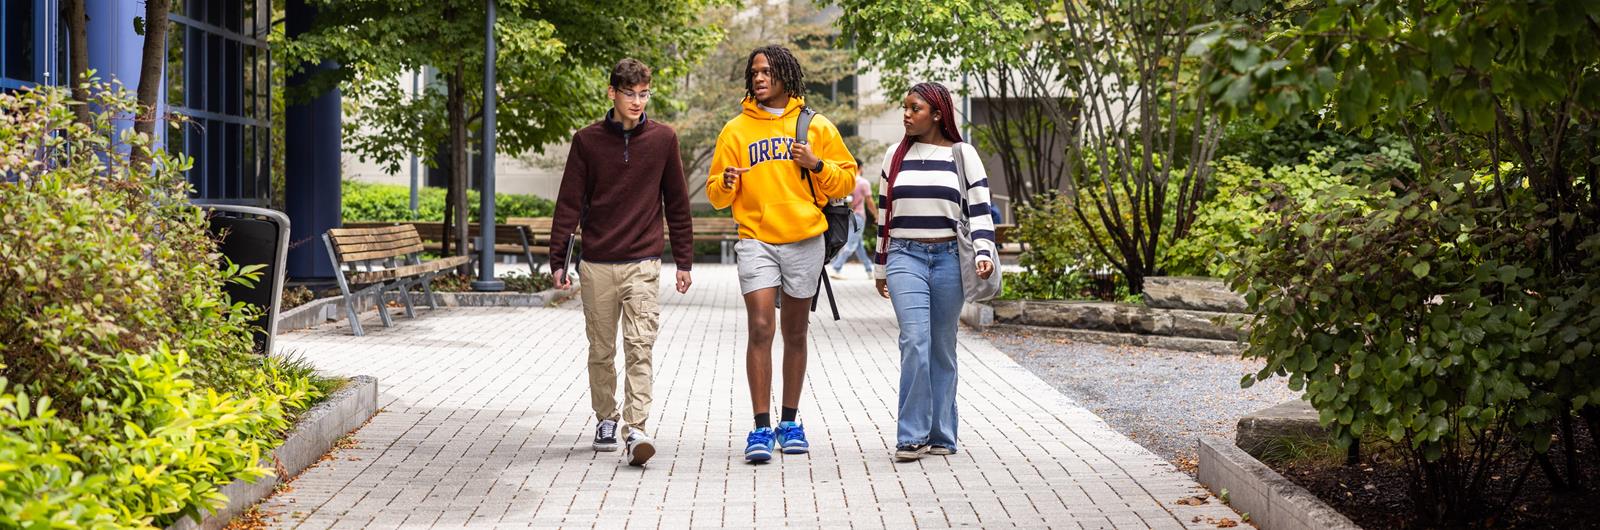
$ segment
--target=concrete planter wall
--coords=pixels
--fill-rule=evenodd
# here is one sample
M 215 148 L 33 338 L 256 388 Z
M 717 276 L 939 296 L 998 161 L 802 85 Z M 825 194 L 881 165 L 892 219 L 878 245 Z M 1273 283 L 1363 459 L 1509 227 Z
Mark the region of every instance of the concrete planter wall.
M 1227 491 L 1230 506 L 1242 513 L 1250 513 L 1250 521 L 1263 530 L 1360 530 L 1358 526 L 1346 517 L 1324 503 L 1313 494 L 1284 477 L 1228 441 L 1212 437 L 1201 437 L 1198 447 L 1198 481 L 1214 492 Z
M 303 414 L 283 443 L 273 451 L 271 461 L 263 463 L 276 468 L 276 476 L 262 478 L 253 483 L 239 480 L 225 486 L 220 490 L 229 500 L 227 505 L 216 512 L 206 515 L 199 524 L 187 517 L 170 526 L 167 530 L 215 530 L 225 527 L 231 519 L 274 492 L 277 485 L 295 476 L 316 462 L 334 446 L 341 437 L 363 425 L 376 414 L 378 390 L 376 379 L 368 376 L 355 376 L 346 387 L 335 393 L 322 403 Z

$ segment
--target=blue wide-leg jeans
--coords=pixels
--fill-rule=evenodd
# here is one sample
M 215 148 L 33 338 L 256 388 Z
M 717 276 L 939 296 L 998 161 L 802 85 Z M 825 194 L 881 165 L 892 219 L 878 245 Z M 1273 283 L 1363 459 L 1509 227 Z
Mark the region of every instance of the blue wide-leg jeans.
M 957 328 L 963 301 L 963 290 L 957 242 L 931 244 L 907 240 L 891 239 L 886 269 L 887 285 L 899 326 L 899 343 L 902 359 L 898 407 L 897 444 L 931 444 L 957 449 Z

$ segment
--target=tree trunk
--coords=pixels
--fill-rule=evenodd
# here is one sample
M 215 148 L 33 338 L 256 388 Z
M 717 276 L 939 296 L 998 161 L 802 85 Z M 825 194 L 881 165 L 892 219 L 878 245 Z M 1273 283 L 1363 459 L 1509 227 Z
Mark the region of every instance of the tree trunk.
M 469 154 L 467 150 L 466 107 L 464 65 L 458 63 L 451 74 L 448 82 L 447 109 L 450 131 L 451 155 L 451 166 L 449 188 L 449 203 L 447 207 L 453 212 L 454 223 L 445 227 L 447 234 L 453 233 L 457 243 L 454 255 L 465 256 L 469 255 L 470 247 L 467 243 L 469 223 L 466 190 L 469 177 Z M 464 265 L 460 268 L 461 274 L 470 274 L 470 265 Z
M 137 98 L 142 114 L 135 119 L 134 128 L 135 132 L 146 136 L 152 143 L 147 150 L 134 149 L 131 159 L 135 167 L 141 167 L 149 164 L 151 154 L 148 150 L 153 150 L 155 124 L 160 119 L 156 111 L 162 78 L 165 55 L 170 0 L 147 0 L 146 5 L 144 42 L 142 50 L 140 73 L 137 91 Z
M 85 0 L 66 0 L 65 17 L 68 28 L 70 50 L 68 80 L 73 99 L 81 103 L 88 102 L 89 92 L 81 85 L 85 82 L 84 75 L 88 69 L 88 62 Z M 91 116 L 87 103 L 72 106 L 78 122 L 86 125 L 90 124 Z

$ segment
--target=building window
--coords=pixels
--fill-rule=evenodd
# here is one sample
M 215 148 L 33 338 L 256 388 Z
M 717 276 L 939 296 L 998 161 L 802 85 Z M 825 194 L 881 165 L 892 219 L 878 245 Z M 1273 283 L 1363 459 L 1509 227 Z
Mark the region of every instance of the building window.
M 270 12 L 268 0 L 176 0 L 173 5 L 167 43 L 167 103 L 170 111 L 188 118 L 183 129 L 168 131 L 168 149 L 186 154 L 195 160 L 187 176 L 194 188 L 194 202 L 266 206 L 271 202 L 269 137 L 270 111 L 270 66 L 266 39 L 270 30 Z
M 56 0 L 0 0 L 0 90 L 12 90 L 47 82 L 53 61 L 50 52 L 50 24 L 46 14 L 55 13 Z

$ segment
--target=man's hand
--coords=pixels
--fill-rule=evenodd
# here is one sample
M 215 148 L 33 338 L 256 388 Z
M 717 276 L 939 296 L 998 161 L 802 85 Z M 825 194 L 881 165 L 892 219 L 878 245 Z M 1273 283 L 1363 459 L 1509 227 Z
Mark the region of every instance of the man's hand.
M 791 157 L 801 168 L 809 170 L 816 168 L 820 160 L 812 151 L 808 144 L 798 142 L 791 143 Z
M 994 265 L 992 261 L 988 260 L 979 260 L 976 265 L 976 272 L 981 279 L 987 279 L 994 273 Z
M 676 289 L 681 294 L 686 294 L 692 284 L 691 273 L 690 271 L 680 270 L 676 272 Z
M 886 279 L 876 279 L 875 282 L 877 290 L 881 297 L 886 299 L 890 298 L 890 297 L 886 281 Z
M 724 190 L 730 190 L 736 187 L 742 175 L 750 170 L 750 168 L 726 167 L 723 172 L 722 186 Z
M 571 288 L 571 282 L 565 270 L 558 269 L 552 272 L 552 278 L 554 283 L 554 287 L 558 289 L 565 290 Z

